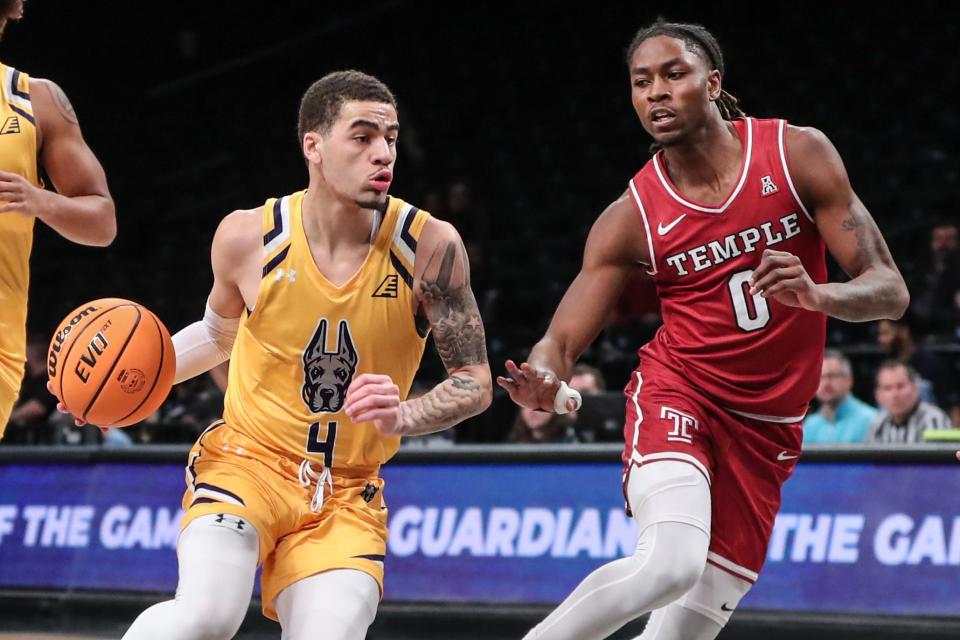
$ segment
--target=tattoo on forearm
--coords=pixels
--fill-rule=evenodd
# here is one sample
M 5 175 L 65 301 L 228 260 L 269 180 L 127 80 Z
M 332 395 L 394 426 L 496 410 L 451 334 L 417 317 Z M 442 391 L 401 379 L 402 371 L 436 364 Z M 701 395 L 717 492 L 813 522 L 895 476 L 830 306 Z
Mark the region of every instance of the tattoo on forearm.
M 854 231 L 861 224 L 852 216 L 845 219 L 840 223 L 844 231 Z
M 462 244 L 450 241 L 444 248 L 438 248 L 431 256 L 420 282 L 420 292 L 426 313 L 430 321 L 436 347 L 446 367 L 450 369 L 487 362 L 484 329 L 477 304 L 470 285 L 468 268 L 466 264 L 461 264 L 464 271 L 463 283 L 458 286 L 451 285 L 458 261 L 465 261 L 465 250 Z
M 401 422 L 405 425 L 404 432 L 408 435 L 421 435 L 443 430 L 479 412 L 483 404 L 483 388 L 475 380 L 455 374 L 423 396 L 403 402 L 400 406 Z
M 835 297 L 835 303 L 823 310 L 830 315 L 846 321 L 864 321 L 888 317 L 898 309 L 903 298 L 904 286 L 879 230 L 866 213 L 852 210 L 850 216 L 841 221 L 841 229 L 856 234 L 856 251 L 852 258 L 852 263 L 844 266 L 853 278 L 849 282 L 827 285 L 832 289 L 841 294 Z
M 72 104 L 66 95 L 60 87 L 54 84 L 47 85 L 58 111 L 65 121 L 73 125 L 78 125 L 78 119 Z

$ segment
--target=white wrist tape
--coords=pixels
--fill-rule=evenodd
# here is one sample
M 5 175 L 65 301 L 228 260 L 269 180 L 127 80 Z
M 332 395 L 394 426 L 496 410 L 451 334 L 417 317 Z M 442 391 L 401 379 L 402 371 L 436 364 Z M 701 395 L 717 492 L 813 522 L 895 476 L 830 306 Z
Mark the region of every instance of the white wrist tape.
M 561 381 L 560 386 L 554 398 L 554 411 L 558 414 L 566 414 L 569 412 L 567 408 L 567 403 L 570 399 L 574 400 L 575 405 L 573 410 L 578 410 L 582 405 L 582 398 L 580 393 L 576 390 L 569 387 L 566 382 Z
M 189 325 L 175 334 L 172 338 L 176 355 L 176 371 L 174 383 L 178 383 L 206 372 L 230 358 L 231 350 L 237 334 L 240 318 L 224 318 L 212 310 L 208 303 L 202 320 Z

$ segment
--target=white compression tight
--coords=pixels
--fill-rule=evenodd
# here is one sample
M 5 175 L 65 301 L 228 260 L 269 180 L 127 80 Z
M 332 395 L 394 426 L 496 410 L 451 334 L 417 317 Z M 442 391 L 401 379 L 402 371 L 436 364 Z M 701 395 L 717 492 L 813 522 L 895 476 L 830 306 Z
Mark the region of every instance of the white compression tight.
M 714 640 L 730 618 L 733 611 L 752 585 L 748 582 L 724 571 L 711 564 L 707 564 L 701 578 L 694 587 L 678 600 L 660 609 L 653 611 L 642 635 L 633 640 Z
M 526 635 L 525 640 L 592 640 L 605 638 L 625 624 L 651 610 L 662 608 L 682 596 L 696 584 L 704 570 L 709 542 L 711 510 L 710 488 L 705 478 L 695 467 L 685 462 L 661 460 L 632 469 L 626 491 L 640 532 L 634 556 L 608 563 L 590 574 L 558 608 Z
M 374 578 L 358 570 L 340 569 L 317 574 L 298 581 L 282 591 L 276 599 L 276 608 L 283 631 L 281 640 L 311 640 L 317 638 L 328 640 L 363 640 L 366 636 L 367 629 L 374 619 L 379 601 L 379 586 Z
M 157 604 L 142 612 L 124 636 L 124 640 L 228 640 L 236 634 L 249 607 L 259 552 L 259 538 L 252 525 L 242 519 L 232 515 L 222 516 L 212 514 L 196 518 L 182 532 L 178 543 L 179 581 L 175 599 Z

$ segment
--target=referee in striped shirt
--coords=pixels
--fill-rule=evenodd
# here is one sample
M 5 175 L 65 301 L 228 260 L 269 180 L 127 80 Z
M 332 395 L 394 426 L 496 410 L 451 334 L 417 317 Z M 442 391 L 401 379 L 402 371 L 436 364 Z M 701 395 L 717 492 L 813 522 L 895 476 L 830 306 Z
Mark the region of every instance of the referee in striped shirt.
M 876 398 L 882 410 L 873 421 L 869 431 L 868 442 L 900 444 L 923 442 L 923 431 L 948 429 L 952 427 L 949 417 L 939 408 L 931 404 L 919 401 L 918 374 L 914 369 L 898 361 L 890 360 L 882 363 L 877 373 Z

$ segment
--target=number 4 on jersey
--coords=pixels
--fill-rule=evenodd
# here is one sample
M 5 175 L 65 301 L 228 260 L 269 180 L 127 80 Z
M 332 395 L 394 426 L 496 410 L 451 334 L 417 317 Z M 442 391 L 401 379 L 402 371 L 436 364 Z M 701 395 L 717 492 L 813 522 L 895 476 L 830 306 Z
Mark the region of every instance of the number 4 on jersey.
M 337 431 L 337 423 L 334 421 L 326 423 L 326 434 L 325 438 L 321 440 L 321 422 L 316 422 L 311 424 L 308 431 L 307 446 L 306 448 L 308 453 L 323 453 L 323 467 L 328 468 L 333 468 L 333 457 Z

